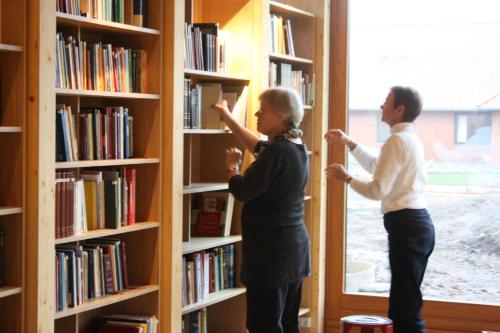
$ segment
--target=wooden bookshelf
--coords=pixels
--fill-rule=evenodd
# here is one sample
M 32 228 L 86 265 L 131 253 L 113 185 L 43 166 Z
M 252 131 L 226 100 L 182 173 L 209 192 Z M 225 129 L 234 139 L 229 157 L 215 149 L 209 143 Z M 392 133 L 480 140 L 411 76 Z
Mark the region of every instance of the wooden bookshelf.
M 124 301 L 135 298 L 152 293 L 156 293 L 159 291 L 159 287 L 156 285 L 145 285 L 147 286 L 132 287 L 128 290 L 114 295 L 95 299 L 77 307 L 55 313 L 54 316 L 55 319 L 59 319 L 89 311 L 105 307 L 106 306 Z
M 239 242 L 243 239 L 239 234 L 234 236 L 220 237 L 193 237 L 187 242 L 183 242 L 183 255 L 187 254 L 212 248 L 219 247 L 230 244 Z
M 207 299 L 201 302 L 195 303 L 184 307 L 182 311 L 182 315 L 195 311 L 196 311 L 214 304 L 216 304 L 235 297 L 243 295 L 247 290 L 244 288 L 233 288 L 229 289 L 222 290 L 211 294 L 210 293 Z
M 56 162 L 56 169 L 63 169 L 84 168 L 97 167 L 116 166 L 131 165 L 152 164 L 156 164 L 160 163 L 160 158 L 128 158 L 126 159 L 121 159 L 99 160 L 90 160 L 67 162 Z
M 25 195 L 25 139 L 23 133 L 25 129 L 26 95 L 26 0 L 12 1 L 0 0 L 0 152 L 0 231 L 1 235 L 0 256 L 0 316 L 1 330 L 6 332 L 19 333 L 24 332 L 24 300 L 26 296 L 24 289 L 24 284 L 26 275 L 24 267 L 25 257 L 25 224 L 26 218 L 24 213 L 26 208 Z
M 326 228 L 325 222 L 326 218 L 326 182 L 323 170 L 326 166 L 326 146 L 322 137 L 327 128 L 328 96 L 325 92 L 329 90 L 327 84 L 329 61 L 329 45 L 325 37 L 329 34 L 330 21 L 329 17 L 330 5 L 330 0 L 308 1 L 295 0 L 283 1 L 268 1 L 268 6 L 264 6 L 263 48 L 262 52 L 268 55 L 269 62 L 290 64 L 293 70 L 299 70 L 315 78 L 315 92 L 313 105 L 304 104 L 304 117 L 301 127 L 304 133 L 303 140 L 307 146 L 310 166 L 310 176 L 304 200 L 305 210 L 305 222 L 311 242 L 311 276 L 305 279 L 303 284 L 301 310 L 299 315 L 306 319 L 300 321 L 307 327 L 301 327 L 301 332 L 317 332 L 323 329 L 324 323 L 324 286 L 325 270 L 324 266 L 325 248 L 324 235 Z M 271 53 L 270 41 L 266 43 L 269 37 L 269 14 L 274 14 L 290 20 L 292 29 L 295 56 Z M 263 64 L 263 68 L 267 68 L 268 64 Z
M 157 222 L 136 222 L 134 225 L 124 226 L 118 229 L 101 229 L 97 230 L 89 231 L 85 233 L 79 234 L 69 237 L 62 238 L 56 239 L 54 243 L 56 244 L 72 243 L 82 241 L 88 239 L 107 237 L 113 236 L 121 234 L 134 232 L 143 230 L 155 228 L 159 228 L 160 224 Z
M 110 31 L 130 34 L 147 35 L 160 35 L 160 30 L 141 27 L 120 23 L 106 21 L 90 18 L 69 14 L 58 12 L 56 13 L 57 24 L 61 25 L 65 25 L 89 29 L 94 30 L 98 30 L 106 32 L 110 32 Z
M 0 133 L 21 133 L 22 131 L 22 127 L 16 126 L 0 126 Z
M 269 56 L 270 60 L 293 63 L 300 64 L 309 64 L 309 65 L 313 64 L 313 60 L 292 56 L 274 53 L 270 53 Z
M 259 107 L 258 96 L 267 86 L 269 61 L 284 62 L 316 75 L 315 105 L 305 105 L 306 114 L 303 125 L 311 163 L 311 179 L 308 185 L 305 203 L 308 229 L 311 237 L 313 274 L 305 284 L 300 315 L 310 317 L 310 333 L 322 327 L 323 305 L 321 297 L 324 269 L 322 265 L 325 204 L 323 171 L 326 153 L 321 139 L 326 125 L 326 85 L 328 54 L 324 32 L 329 25 L 328 0 L 311 1 L 227 0 L 196 0 L 174 1 L 148 0 L 147 27 L 140 27 L 59 13 L 51 1 L 29 0 L 26 6 L 27 39 L 6 37 L 5 15 L 13 6 L 5 0 L 1 0 L 0 60 L 10 59 L 10 66 L 0 65 L 3 88 L 6 75 L 19 75 L 12 64 L 22 65 L 18 55 L 27 56 L 26 69 L 14 83 L 16 103 L 1 104 L 0 133 L 10 144 L 0 150 L 0 157 L 9 156 L 11 175 L 0 182 L 25 191 L 9 193 L 9 200 L 0 201 L 0 225 L 16 231 L 19 249 L 8 249 L 16 254 L 10 261 L 19 263 L 19 273 L 6 289 L 0 289 L 0 320 L 6 315 L 14 324 L 8 327 L 12 332 L 82 333 L 91 331 L 96 318 L 104 313 L 153 314 L 160 318 L 161 332 L 181 332 L 181 315 L 207 308 L 210 331 L 244 332 L 245 328 L 245 289 L 236 270 L 236 287 L 220 291 L 200 302 L 182 307 L 182 256 L 229 245 L 235 245 L 237 268 L 241 249 L 240 206 L 236 204 L 230 237 L 191 237 L 189 205 L 192 199 L 206 192 L 227 191 L 228 186 L 224 164 L 224 149 L 238 144 L 232 133 L 221 129 L 185 129 L 183 125 L 184 79 L 189 78 L 194 83 L 219 83 L 223 86 L 248 88 L 246 125 L 256 131 L 254 113 Z M 72 171 L 77 176 L 85 169 L 119 168 L 123 166 L 137 168 L 137 224 L 116 229 L 97 230 L 59 239 L 55 239 L 55 172 Z M 56 244 L 80 244 L 102 237 L 117 238 L 126 242 L 130 284 L 138 287 L 57 312 L 55 308 L 55 266 L 54 259 Z M 55 88 L 56 55 L 54 38 L 58 32 L 94 43 L 99 42 L 136 49 L 144 49 L 148 55 L 146 89 L 140 93 Z M 134 155 L 130 159 L 88 160 L 55 162 L 56 137 L 55 110 L 57 104 L 69 105 L 76 115 L 84 108 L 126 106 L 134 116 Z M 226 73 L 184 69 L 184 22 L 218 22 L 221 29 L 231 32 L 231 57 Z M 269 53 L 268 18 L 270 12 L 293 18 L 296 51 L 294 57 Z M 252 159 L 246 154 L 244 163 L 249 164 Z
M 0 52 L 23 52 L 23 48 L 22 46 L 6 44 L 0 43 Z
M 163 108 L 162 68 L 164 60 L 163 47 L 165 39 L 164 2 L 159 0 L 147 0 L 146 27 L 140 27 L 56 12 L 53 1 L 30 0 L 28 10 L 33 20 L 30 25 L 30 44 L 41 46 L 29 54 L 28 65 L 33 74 L 28 90 L 32 100 L 28 108 L 31 115 L 26 133 L 29 145 L 27 173 L 37 174 L 26 184 L 29 192 L 27 216 L 34 222 L 28 229 L 28 252 L 33 255 L 27 263 L 28 279 L 26 293 L 32 296 L 26 306 L 26 332 L 77 333 L 89 332 L 100 315 L 116 312 L 134 315 L 154 315 L 162 322 L 168 322 L 168 306 L 160 308 L 161 261 L 168 262 L 169 251 L 162 251 L 163 208 L 168 199 L 161 196 L 163 189 L 162 182 L 171 181 L 164 177 L 162 151 L 164 117 L 168 118 Z M 124 167 L 136 169 L 135 223 L 115 229 L 100 229 L 56 239 L 56 214 L 55 181 L 56 171 L 72 172 L 77 180 L 84 170 L 118 170 Z M 113 46 L 145 51 L 147 56 L 146 67 L 142 67 L 144 88 L 127 92 L 56 88 L 56 46 L 55 39 L 56 33 L 62 33 L 66 41 L 68 36 L 93 44 L 102 42 Z M 117 293 L 87 300 L 81 304 L 56 311 L 56 265 L 53 259 L 60 245 L 84 245 L 90 241 L 103 238 L 117 239 L 126 244 L 126 251 L 129 288 Z M 133 118 L 133 158 L 83 160 L 82 156 L 73 161 L 56 161 L 55 149 L 56 141 L 56 105 L 71 105 L 71 112 L 77 120 L 82 110 L 121 106 L 128 109 Z M 75 135 L 78 147 L 80 136 Z M 167 248 L 171 241 L 165 241 Z M 83 129 L 76 127 L 77 132 Z
M 15 287 L 3 286 L 5 287 L 0 287 L 0 299 L 14 295 L 21 294 L 22 292 L 22 288 L 20 287 Z

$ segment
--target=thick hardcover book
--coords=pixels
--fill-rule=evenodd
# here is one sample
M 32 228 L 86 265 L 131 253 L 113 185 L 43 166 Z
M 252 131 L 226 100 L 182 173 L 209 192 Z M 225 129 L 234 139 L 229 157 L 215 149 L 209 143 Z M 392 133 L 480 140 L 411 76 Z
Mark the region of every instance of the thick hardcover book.
M 120 204 L 121 198 L 120 183 L 120 179 L 118 171 L 102 171 L 102 176 L 104 183 L 105 205 L 105 228 L 115 229 L 120 228 L 121 224 L 121 213 Z
M 200 211 L 199 210 L 197 218 L 197 222 L 193 231 L 193 236 L 198 237 L 217 237 L 221 235 L 220 228 L 220 224 L 222 213 L 221 211 L 212 212 Z
M 113 270 L 112 265 L 111 256 L 108 252 L 103 254 L 104 264 L 104 272 L 105 290 L 105 294 L 107 295 L 114 294 L 117 292 L 116 291 L 114 287 Z

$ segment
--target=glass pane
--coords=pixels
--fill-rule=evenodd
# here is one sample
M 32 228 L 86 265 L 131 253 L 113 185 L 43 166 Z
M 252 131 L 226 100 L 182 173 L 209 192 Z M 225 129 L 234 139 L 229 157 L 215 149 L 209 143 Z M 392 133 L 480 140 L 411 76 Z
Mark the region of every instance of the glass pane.
M 421 93 L 424 104 L 424 112 L 415 122 L 417 132 L 424 144 L 428 169 L 427 202 L 436 230 L 436 247 L 430 259 L 422 288 L 425 298 L 478 303 L 500 304 L 500 37 L 500 0 L 378 0 L 350 0 L 349 69 L 349 113 L 348 132 L 354 140 L 376 152 L 390 133 L 380 121 L 380 106 L 393 85 L 412 86 Z M 386 235 L 379 202 L 366 199 L 349 188 L 347 195 L 346 276 L 346 292 L 388 295 L 390 280 Z M 347 168 L 352 175 L 370 178 L 350 155 Z

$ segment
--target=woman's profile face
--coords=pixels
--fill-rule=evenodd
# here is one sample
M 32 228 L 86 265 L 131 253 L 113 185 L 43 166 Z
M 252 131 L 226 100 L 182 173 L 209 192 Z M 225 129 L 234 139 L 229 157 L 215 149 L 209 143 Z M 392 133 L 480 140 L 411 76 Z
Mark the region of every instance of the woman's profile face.
M 259 110 L 255 114 L 257 118 L 257 129 L 259 132 L 272 138 L 285 130 L 285 126 L 284 126 L 282 118 L 274 112 L 270 106 L 266 102 L 261 102 Z

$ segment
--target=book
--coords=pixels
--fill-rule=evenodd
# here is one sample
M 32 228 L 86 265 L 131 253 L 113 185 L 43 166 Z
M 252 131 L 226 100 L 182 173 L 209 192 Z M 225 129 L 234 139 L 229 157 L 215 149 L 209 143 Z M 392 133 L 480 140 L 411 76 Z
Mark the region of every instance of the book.
M 233 118 L 237 120 L 243 127 L 246 127 L 247 104 L 248 94 L 248 86 L 224 86 L 222 96 L 227 101 L 230 112 L 231 111 Z M 229 128 L 224 123 L 224 128 L 229 131 Z
M 146 0 L 133 0 L 133 11 L 132 24 L 136 26 L 143 27 L 145 23 L 145 20 Z
M 212 108 L 212 105 L 216 104 L 221 102 L 222 98 L 222 88 L 220 83 L 203 83 L 199 85 L 201 92 L 201 128 L 206 129 L 219 129 L 223 128 L 223 123 L 219 114 L 218 111 Z

